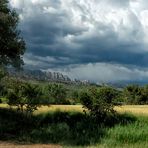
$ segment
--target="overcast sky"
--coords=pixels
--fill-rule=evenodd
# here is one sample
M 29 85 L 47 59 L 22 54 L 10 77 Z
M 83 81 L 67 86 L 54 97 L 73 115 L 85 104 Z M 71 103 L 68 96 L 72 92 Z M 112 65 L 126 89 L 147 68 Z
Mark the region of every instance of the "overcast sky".
M 73 78 L 86 79 L 99 82 L 120 81 L 125 80 L 148 81 L 148 0 L 10 0 L 11 7 L 15 8 L 19 14 L 20 18 L 20 22 L 19 27 L 26 42 L 27 48 L 24 59 L 27 68 L 49 70 L 62 72 Z

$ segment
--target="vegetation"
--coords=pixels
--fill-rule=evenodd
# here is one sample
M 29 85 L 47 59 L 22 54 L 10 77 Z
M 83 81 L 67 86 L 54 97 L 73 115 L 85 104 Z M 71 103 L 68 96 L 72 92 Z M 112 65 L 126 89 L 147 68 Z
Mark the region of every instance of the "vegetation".
M 14 79 L 7 77 L 3 77 L 6 75 L 5 68 L 10 65 L 16 68 L 20 68 L 23 64 L 22 56 L 25 51 L 25 41 L 20 37 L 20 33 L 17 29 L 18 22 L 19 20 L 15 10 L 9 9 L 7 0 L 1 0 L 0 3 L 0 98 L 0 103 L 7 103 L 11 108 L 0 108 L 0 139 L 5 140 L 29 143 L 58 143 L 67 147 L 74 146 L 87 146 L 92 145 L 96 147 L 100 146 L 109 147 L 124 147 L 133 146 L 148 147 L 148 117 L 138 117 L 127 114 L 119 114 L 114 110 L 115 104 L 148 104 L 148 86 L 129 85 L 120 91 L 114 88 L 106 86 L 78 86 L 66 85 L 55 83 L 43 84 L 36 82 L 27 82 L 23 80 Z M 78 103 L 82 104 L 85 109 L 84 112 L 64 112 L 60 111 L 52 112 L 48 112 L 40 114 L 33 114 L 34 111 L 38 109 L 41 105 L 60 104 L 76 104 Z
M 47 87 L 48 93 L 50 98 L 54 99 L 56 104 L 62 104 L 67 103 L 65 97 L 66 99 L 66 90 L 63 85 L 54 83 L 53 84 L 49 84 Z
M 82 103 L 84 106 L 85 109 L 86 107 L 89 111 L 89 114 L 95 118 L 95 119 L 100 121 L 104 121 L 109 117 L 107 116 L 112 115 L 115 113 L 114 109 L 114 105 L 113 100 L 116 96 L 116 91 L 110 87 L 104 87 L 104 86 L 98 89 L 96 88 L 91 88 L 90 90 L 86 92 L 82 92 L 80 96 L 80 99 Z
M 31 113 L 35 111 L 40 104 L 42 93 L 39 87 L 39 86 L 27 83 L 23 83 L 19 81 L 18 81 L 12 85 L 14 86 L 9 90 L 8 89 L 7 101 L 8 99 L 8 104 L 11 106 L 15 106 L 17 107 L 17 111 L 19 111 L 23 112 L 24 110 L 28 113 Z
M 25 44 L 23 40 L 20 36 L 20 31 L 17 30 L 18 21 L 19 21 L 17 13 L 16 14 L 15 10 L 11 10 L 8 6 L 8 1 L 6 0 L 1 0 L 0 3 L 0 66 L 7 65 L 11 65 L 15 67 L 19 67 L 23 64 L 22 55 L 24 54 L 25 48 Z
M 8 140 L 21 142 L 26 143 L 57 143 L 66 147 L 78 147 L 76 146 L 86 147 L 90 145 L 96 147 L 102 146 L 107 147 L 133 147 L 137 146 L 148 147 L 147 139 L 148 135 L 147 131 L 148 127 L 148 120 L 147 116 L 136 116 L 129 114 L 119 114 L 115 119 L 114 117 L 109 119 L 103 123 L 99 123 L 93 120 L 90 116 L 86 115 L 82 112 L 70 112 L 72 111 L 65 112 L 59 111 L 43 113 L 37 115 L 27 116 L 14 110 L 4 109 L 0 109 L 0 136 L 1 140 Z
M 137 85 L 130 85 L 126 87 L 125 88 L 123 92 L 125 99 L 126 103 L 129 104 L 147 104 L 148 102 L 148 87 L 147 85 L 142 87 L 141 87 Z

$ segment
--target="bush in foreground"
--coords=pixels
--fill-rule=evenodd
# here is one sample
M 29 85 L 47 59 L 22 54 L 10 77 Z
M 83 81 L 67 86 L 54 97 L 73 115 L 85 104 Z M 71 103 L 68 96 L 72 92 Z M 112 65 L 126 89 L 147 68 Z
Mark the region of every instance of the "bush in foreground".
M 94 117 L 96 120 L 105 121 L 106 119 L 109 115 L 113 115 L 115 113 L 114 106 L 114 99 L 116 96 L 117 95 L 115 90 L 113 88 L 109 87 L 102 87 L 98 89 L 94 88 L 91 89 L 85 92 L 82 92 L 80 95 L 80 99 L 82 103 L 84 108 L 85 108 L 89 111 L 90 115 Z
M 26 113 L 30 113 L 30 114 L 34 112 L 36 109 L 37 111 L 37 107 L 40 106 L 40 100 L 42 96 L 42 93 L 40 87 L 38 85 L 34 85 L 29 83 L 23 83 L 18 81 L 18 82 L 14 84 L 13 89 L 10 90 L 7 96 L 8 102 L 9 105 L 12 106 L 16 106 L 18 111 L 19 111 L 23 112 L 25 109 Z

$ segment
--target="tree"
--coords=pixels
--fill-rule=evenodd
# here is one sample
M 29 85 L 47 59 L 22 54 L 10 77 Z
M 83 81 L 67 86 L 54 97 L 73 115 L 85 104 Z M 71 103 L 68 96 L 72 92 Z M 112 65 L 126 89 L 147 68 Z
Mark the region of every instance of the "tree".
M 142 88 L 141 88 L 137 85 L 127 85 L 129 86 L 125 87 L 123 92 L 125 97 L 128 104 L 140 104 L 140 102 L 142 95 Z
M 66 99 L 65 101 L 66 95 L 66 89 L 62 86 L 64 85 L 54 83 L 47 86 L 49 87 L 47 88 L 49 93 L 49 96 L 54 99 L 55 99 L 55 103 L 58 104 L 62 104 L 66 103 Z
M 104 121 L 108 116 L 108 115 L 113 114 L 115 113 L 114 108 L 114 99 L 116 96 L 116 91 L 113 89 L 109 87 L 105 87 L 105 86 L 103 87 L 98 88 L 100 89 L 94 88 L 92 88 L 87 91 L 81 93 L 80 95 L 80 99 L 82 103 L 84 108 L 86 108 L 89 112 L 91 116 L 98 120 Z
M 24 111 L 24 107 L 26 103 L 26 100 L 23 96 L 23 83 L 19 81 L 16 81 L 14 84 L 13 82 L 11 88 L 9 88 L 9 91 L 7 95 L 8 102 L 8 106 L 9 104 L 11 108 L 11 106 L 16 106 L 18 111 L 24 112 L 22 111 Z
M 14 67 L 20 68 L 23 63 L 22 55 L 24 54 L 25 50 L 25 44 L 24 40 L 20 37 L 20 31 L 17 30 L 18 23 L 19 19 L 17 14 L 15 10 L 10 9 L 8 6 L 8 1 L 6 0 L 0 0 L 0 66 L 8 65 L 12 65 Z
M 141 96 L 139 100 L 139 104 L 148 104 L 148 85 L 146 85 L 142 87 L 141 90 Z
M 9 91 L 8 96 L 7 94 L 8 104 L 11 106 L 16 106 L 18 111 L 24 112 L 25 111 L 30 114 L 34 112 L 36 109 L 37 111 L 37 107 L 40 106 L 40 100 L 42 95 L 42 91 L 41 90 L 38 86 L 39 85 L 35 85 L 28 83 L 24 83 L 20 81 L 16 81 L 16 83 L 13 83 L 12 87 Z
M 26 102 L 26 111 L 31 114 L 32 113 L 36 110 L 37 110 L 37 107 L 41 105 L 40 102 L 42 101 L 40 101 L 42 96 L 42 92 L 39 86 L 38 85 L 34 85 L 29 83 L 26 83 L 23 88 L 23 97 L 25 98 Z

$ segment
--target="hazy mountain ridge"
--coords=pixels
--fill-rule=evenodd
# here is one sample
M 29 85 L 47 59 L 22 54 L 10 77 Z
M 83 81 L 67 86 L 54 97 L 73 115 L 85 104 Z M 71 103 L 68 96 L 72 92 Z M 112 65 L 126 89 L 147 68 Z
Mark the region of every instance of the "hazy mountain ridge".
M 9 76 L 20 78 L 26 80 L 35 80 L 40 81 L 55 82 L 71 83 L 78 84 L 92 84 L 87 80 L 85 80 L 83 81 L 75 79 L 73 81 L 69 76 L 65 75 L 61 74 L 63 73 L 57 72 L 44 71 L 40 70 L 32 70 L 26 69 L 18 71 L 17 71 L 13 69 L 8 69 L 8 72 Z
M 66 75 L 61 74 L 63 73 L 55 72 L 44 71 L 38 70 L 32 70 L 26 69 L 18 71 L 17 71 L 13 69 L 8 69 L 8 72 L 10 76 L 18 77 L 24 79 L 30 79 L 42 81 L 62 81 L 69 82 L 73 81 Z

